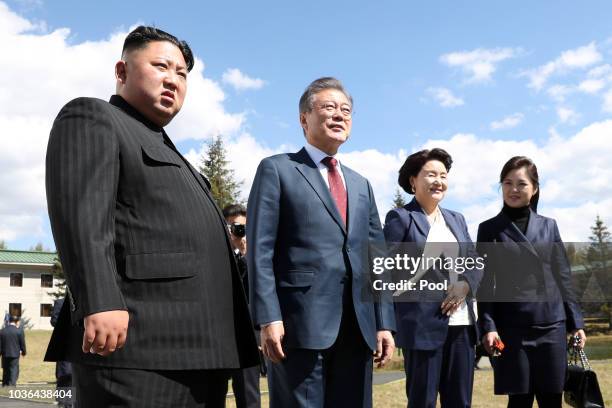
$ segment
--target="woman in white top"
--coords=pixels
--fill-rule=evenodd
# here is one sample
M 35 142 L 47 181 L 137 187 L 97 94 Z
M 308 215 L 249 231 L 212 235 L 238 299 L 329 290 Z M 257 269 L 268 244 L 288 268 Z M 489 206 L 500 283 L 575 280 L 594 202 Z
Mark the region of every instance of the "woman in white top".
M 474 347 L 479 336 L 476 323 L 475 294 L 483 273 L 482 266 L 469 235 L 464 217 L 459 213 L 439 207 L 448 187 L 448 175 L 452 162 L 450 155 L 441 148 L 418 151 L 408 157 L 399 172 L 399 184 L 406 192 L 416 197 L 404 207 L 391 210 L 386 217 L 384 231 L 391 256 L 402 259 L 409 257 L 412 261 L 402 264 L 403 269 L 394 271 L 395 280 L 405 282 L 404 290 L 395 292 L 395 308 L 397 323 L 396 345 L 404 350 L 408 407 L 435 407 L 438 392 L 442 407 L 470 407 L 473 382 Z

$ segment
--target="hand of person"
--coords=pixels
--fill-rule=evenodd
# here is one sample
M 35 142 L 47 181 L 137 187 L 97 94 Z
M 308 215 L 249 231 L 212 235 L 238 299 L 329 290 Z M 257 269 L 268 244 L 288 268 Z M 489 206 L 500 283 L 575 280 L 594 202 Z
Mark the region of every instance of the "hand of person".
M 482 343 L 486 351 L 489 355 L 493 355 L 495 353 L 494 346 L 496 340 L 500 338 L 497 331 L 493 331 L 485 334 L 482 338 Z
M 458 281 L 458 282 L 451 284 L 448 290 L 446 297 L 442 303 L 441 308 L 442 313 L 450 316 L 460 307 L 469 291 L 469 286 L 467 282 L 463 281 Z
M 262 327 L 260 333 L 262 351 L 265 357 L 274 363 L 279 363 L 285 356 L 282 346 L 282 342 L 284 335 L 284 326 L 282 322 L 277 323 L 273 323 Z
M 585 346 L 586 342 L 586 335 L 583 329 L 579 329 L 572 332 L 572 337 L 577 336 L 580 338 L 580 341 L 578 345 L 577 346 L 582 349 Z
M 84 331 L 82 349 L 84 353 L 98 354 L 102 356 L 106 356 L 114 352 L 115 350 L 124 346 L 126 340 L 129 320 L 129 315 L 128 311 L 122 310 L 113 310 L 109 311 L 101 312 L 89 315 L 84 318 Z
M 391 332 L 387 330 L 382 330 L 377 332 L 377 348 L 374 354 L 374 361 L 377 365 L 378 369 L 379 368 L 383 367 L 391 358 L 395 349 L 395 345 L 393 336 Z

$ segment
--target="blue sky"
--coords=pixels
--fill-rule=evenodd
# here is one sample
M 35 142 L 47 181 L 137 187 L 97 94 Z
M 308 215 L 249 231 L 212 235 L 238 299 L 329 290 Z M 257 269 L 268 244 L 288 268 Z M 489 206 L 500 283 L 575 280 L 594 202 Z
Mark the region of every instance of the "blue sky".
M 612 152 L 606 138 L 612 128 L 612 32 L 610 25 L 612 3 L 601 1 L 582 3 L 569 1 L 507 2 L 279 2 L 183 2 L 179 4 L 151 1 L 107 2 L 12 0 L 0 4 L 0 22 L 13 22 L 12 28 L 0 31 L 16 48 L 0 56 L 5 78 L 0 80 L 0 93 L 21 99 L 0 118 L 26 139 L 20 140 L 6 134 L 0 136 L 0 149 L 23 149 L 23 155 L 0 153 L 0 171 L 6 169 L 0 199 L 0 235 L 12 248 L 26 248 L 40 241 L 52 248 L 44 200 L 44 147 L 51 121 L 63 103 L 76 96 L 108 97 L 114 89 L 113 62 L 119 57 L 121 40 L 132 26 L 141 23 L 155 25 L 188 41 L 201 64 L 190 76 L 187 106 L 168 130 L 189 159 L 196 163 L 205 140 L 218 132 L 226 136 L 230 159 L 247 191 L 257 162 L 265 155 L 298 148 L 304 143 L 297 119 L 297 100 L 307 84 L 318 76 L 333 75 L 342 80 L 353 95 L 355 116 L 351 138 L 342 148 L 341 160 L 372 180 L 382 216 L 389 209 L 398 169 L 408 153 L 424 147 L 442 146 L 456 158 L 445 206 L 464 212 L 473 232 L 479 222 L 499 211 L 500 201 L 495 179 L 504 161 L 514 154 L 529 154 L 539 166 L 543 184 L 541 213 L 557 218 L 566 240 L 585 240 L 596 213 L 611 223 L 612 195 L 610 162 Z M 26 54 L 39 53 L 39 60 Z

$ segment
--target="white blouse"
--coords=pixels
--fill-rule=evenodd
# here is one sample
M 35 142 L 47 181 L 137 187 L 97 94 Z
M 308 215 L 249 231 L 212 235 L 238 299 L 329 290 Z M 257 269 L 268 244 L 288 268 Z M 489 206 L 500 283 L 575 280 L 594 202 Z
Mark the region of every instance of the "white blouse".
M 459 255 L 459 245 L 456 238 L 446 223 L 438 207 L 435 213 L 427 217 L 430 224 L 430 230 L 427 237 L 423 256 L 435 258 L 442 256 L 445 258 L 457 258 Z M 457 310 L 449 317 L 449 326 L 469 325 L 473 324 L 467 306 L 467 301 L 464 300 Z M 453 270 L 449 270 L 449 285 L 458 282 L 459 274 Z M 473 298 L 473 309 L 476 317 L 476 302 Z

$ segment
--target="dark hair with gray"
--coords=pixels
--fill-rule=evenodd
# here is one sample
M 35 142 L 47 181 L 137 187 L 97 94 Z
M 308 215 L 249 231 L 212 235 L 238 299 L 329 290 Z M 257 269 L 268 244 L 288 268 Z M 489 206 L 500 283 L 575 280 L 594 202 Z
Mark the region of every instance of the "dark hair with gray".
M 529 158 L 525 156 L 514 156 L 505 163 L 500 173 L 500 177 L 499 181 L 501 185 L 504 180 L 511 171 L 521 169 L 519 168 L 525 167 L 527 174 L 535 188 L 537 188 L 536 193 L 531 197 L 530 204 L 531 209 L 536 213 L 540 194 L 538 170 L 534 162 Z
M 415 194 L 410 183 L 410 178 L 418 175 L 422 168 L 428 161 L 435 160 L 442 162 L 447 172 L 450 171 L 453 160 L 451 156 L 443 149 L 439 148 L 434 148 L 430 150 L 426 149 L 414 153 L 409 156 L 399 170 L 398 183 L 407 194 Z
M 194 62 L 193 54 L 187 42 L 178 39 L 174 36 L 160 29 L 149 26 L 139 26 L 128 34 L 124 42 L 122 52 L 122 56 L 127 52 L 139 49 L 145 48 L 150 42 L 165 41 L 172 43 L 181 51 L 187 65 L 188 73 L 193 68 Z
M 241 216 L 245 216 L 246 218 L 247 213 L 245 207 L 239 204 L 230 204 L 223 208 L 223 214 L 225 219 L 232 217 Z
M 299 103 L 299 114 L 312 111 L 314 100 L 314 96 L 321 91 L 328 89 L 335 89 L 341 92 L 346 96 L 350 103 L 351 107 L 353 106 L 353 100 L 351 96 L 338 79 L 331 77 L 323 77 L 315 80 L 309 84 L 300 98 Z

